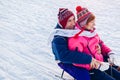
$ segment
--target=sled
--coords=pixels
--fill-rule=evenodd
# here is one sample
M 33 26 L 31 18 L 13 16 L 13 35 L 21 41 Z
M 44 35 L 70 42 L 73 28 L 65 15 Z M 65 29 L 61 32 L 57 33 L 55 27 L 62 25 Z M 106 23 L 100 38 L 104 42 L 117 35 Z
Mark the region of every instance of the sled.
M 58 78 L 61 80 L 77 80 L 72 77 L 72 76 L 68 78 L 64 77 L 64 74 L 70 75 L 68 74 L 63 70 L 61 74 L 61 76 L 57 75 L 54 76 Z

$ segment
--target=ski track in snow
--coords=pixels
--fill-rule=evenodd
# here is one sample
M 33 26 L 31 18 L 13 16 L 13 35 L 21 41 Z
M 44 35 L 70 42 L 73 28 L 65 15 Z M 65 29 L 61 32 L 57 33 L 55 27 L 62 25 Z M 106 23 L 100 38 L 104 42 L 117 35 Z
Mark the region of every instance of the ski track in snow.
M 96 24 L 97 30 L 102 40 L 116 52 L 117 54 L 116 59 L 117 57 L 117 64 L 120 65 L 120 51 L 119 47 L 120 43 L 120 35 L 119 37 L 120 31 L 119 25 L 120 17 L 120 13 L 119 15 L 120 9 L 120 4 L 119 0 L 110 1 L 108 0 L 102 0 L 98 1 L 94 0 L 93 1 L 89 0 L 70 0 L 72 1 L 66 0 L 54 1 L 46 0 L 42 1 L 38 0 L 0 0 L 0 80 L 59 80 L 59 78 L 55 77 L 55 74 L 58 75 L 62 74 L 61 73 L 61 69 L 59 68 L 54 60 L 54 56 L 51 51 L 47 44 L 49 36 L 55 26 L 57 22 L 57 18 L 58 8 L 61 7 L 65 7 L 71 9 L 75 14 L 75 6 L 80 5 L 86 7 L 96 15 Z

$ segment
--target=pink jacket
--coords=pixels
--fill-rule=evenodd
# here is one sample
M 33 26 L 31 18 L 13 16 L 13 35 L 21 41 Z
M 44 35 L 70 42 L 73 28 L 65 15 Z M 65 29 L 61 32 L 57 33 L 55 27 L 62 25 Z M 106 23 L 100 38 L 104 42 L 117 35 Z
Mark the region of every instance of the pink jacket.
M 103 55 L 107 55 L 111 50 L 100 40 L 100 38 L 97 33 L 93 35 L 88 37 L 89 36 L 83 35 L 76 37 L 78 38 L 73 37 L 69 38 L 68 41 L 68 45 L 70 50 L 76 50 L 76 49 L 81 52 L 83 52 L 89 55 L 90 55 L 96 59 L 100 61 L 103 61 Z M 89 70 L 91 69 L 90 66 L 90 64 L 73 64 L 76 66 L 85 68 Z M 98 50 L 99 48 L 98 47 L 100 46 L 100 50 Z M 102 52 L 97 52 L 100 51 Z M 85 32 L 84 30 L 83 32 Z

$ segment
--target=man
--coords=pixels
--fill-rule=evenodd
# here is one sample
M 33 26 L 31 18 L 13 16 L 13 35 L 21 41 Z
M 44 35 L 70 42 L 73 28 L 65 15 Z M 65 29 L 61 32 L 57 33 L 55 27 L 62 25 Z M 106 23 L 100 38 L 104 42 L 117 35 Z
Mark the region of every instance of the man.
M 75 78 L 75 79 L 80 80 L 90 80 L 90 78 L 88 70 L 87 70 L 83 68 L 79 68 L 72 65 L 73 63 L 84 64 L 90 64 L 92 68 L 96 68 L 96 65 L 97 67 L 100 63 L 89 55 L 88 55 L 84 53 L 79 52 L 76 50 L 77 51 L 72 51 L 68 49 L 68 40 L 67 42 L 68 37 L 66 37 L 66 35 L 69 36 L 71 36 L 71 34 L 69 34 L 69 31 L 68 32 L 67 34 L 67 29 L 68 30 L 71 30 L 74 29 L 75 25 L 75 17 L 73 13 L 69 10 L 65 8 L 60 8 L 59 10 L 58 19 L 58 23 L 55 29 L 56 29 L 55 34 L 54 32 L 54 37 L 52 43 L 52 50 L 55 56 L 56 61 L 58 61 L 58 65 L 63 69 L 69 74 Z M 65 29 L 66 31 L 64 31 Z

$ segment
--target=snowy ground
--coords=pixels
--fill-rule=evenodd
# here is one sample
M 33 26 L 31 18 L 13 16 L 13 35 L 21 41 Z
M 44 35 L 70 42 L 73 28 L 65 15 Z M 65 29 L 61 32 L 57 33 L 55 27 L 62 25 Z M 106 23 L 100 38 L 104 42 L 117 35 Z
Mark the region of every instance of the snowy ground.
M 60 80 L 53 75 L 58 74 L 60 74 L 61 70 L 57 66 L 54 60 L 54 57 L 50 49 L 47 44 L 48 38 L 50 33 L 51 33 L 57 22 L 57 18 L 58 8 L 61 7 L 66 7 L 70 9 L 75 13 L 75 6 L 80 5 L 86 7 L 95 14 L 97 18 L 96 21 L 96 27 L 99 34 L 104 42 L 117 53 L 117 64 L 120 65 L 120 41 L 120 27 L 120 22 L 119 24 L 120 18 L 120 1 L 118 0 L 108 1 L 110 0 L 57 0 L 8 0 L 0 0 L 0 80 Z

